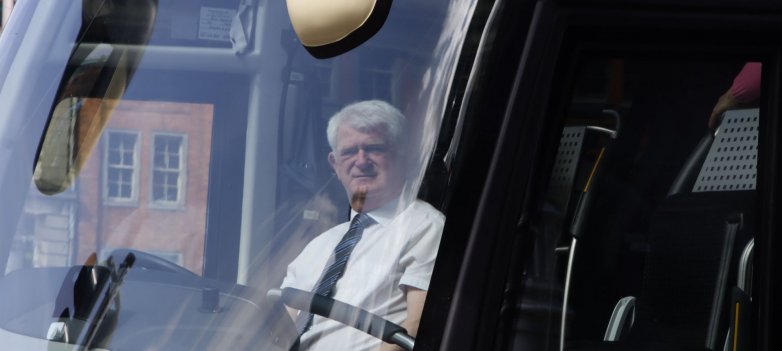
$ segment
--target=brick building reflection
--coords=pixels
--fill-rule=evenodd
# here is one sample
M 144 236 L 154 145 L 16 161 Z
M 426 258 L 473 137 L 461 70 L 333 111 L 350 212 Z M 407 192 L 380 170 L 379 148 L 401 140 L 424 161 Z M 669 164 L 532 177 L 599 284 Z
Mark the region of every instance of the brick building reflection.
M 42 195 L 32 186 L 15 241 L 17 252 L 28 252 L 22 255 L 12 256 L 9 262 L 9 271 L 22 266 L 63 266 L 84 263 L 90 254 L 97 253 L 100 258 L 104 258 L 115 248 L 131 248 L 148 252 L 181 265 L 198 274 L 202 272 L 213 111 L 213 105 L 187 103 L 132 101 L 119 102 L 98 144 L 90 154 L 74 183 L 68 190 L 55 196 Z M 79 115 L 93 115 L 98 105 L 97 100 L 86 100 L 81 103 Z

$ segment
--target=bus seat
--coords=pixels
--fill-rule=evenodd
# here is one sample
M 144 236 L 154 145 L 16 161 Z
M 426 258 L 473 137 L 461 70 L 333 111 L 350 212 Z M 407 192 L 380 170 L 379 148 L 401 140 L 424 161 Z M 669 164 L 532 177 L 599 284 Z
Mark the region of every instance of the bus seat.
M 730 325 L 743 316 L 731 310 L 738 303 L 748 304 L 749 298 L 739 293 L 732 293 L 734 282 L 740 279 L 746 281 L 751 270 L 746 257 L 750 255 L 754 221 L 758 125 L 758 108 L 727 111 L 720 126 L 710 135 L 705 137 L 683 168 L 667 197 L 657 209 L 652 219 L 647 257 L 642 279 L 642 289 L 635 304 L 635 310 L 627 309 L 612 320 L 606 333 L 606 341 L 619 342 L 633 348 L 637 346 L 668 350 L 687 349 L 723 350 Z M 635 312 L 635 323 L 629 332 L 621 329 L 629 314 Z M 739 270 L 740 261 L 744 262 Z

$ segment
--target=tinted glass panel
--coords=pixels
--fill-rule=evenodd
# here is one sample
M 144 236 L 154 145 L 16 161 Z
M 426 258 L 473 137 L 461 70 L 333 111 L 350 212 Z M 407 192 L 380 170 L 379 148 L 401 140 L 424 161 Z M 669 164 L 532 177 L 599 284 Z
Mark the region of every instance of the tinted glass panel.
M 753 62 L 675 59 L 592 58 L 580 63 L 573 96 L 568 101 L 558 144 L 552 146 L 548 163 L 552 168 L 547 191 L 538 211 L 533 253 L 509 285 L 508 303 L 512 305 L 501 333 L 506 350 L 611 350 L 618 349 L 693 350 L 721 350 L 751 342 L 752 248 L 756 215 L 758 131 L 761 64 Z

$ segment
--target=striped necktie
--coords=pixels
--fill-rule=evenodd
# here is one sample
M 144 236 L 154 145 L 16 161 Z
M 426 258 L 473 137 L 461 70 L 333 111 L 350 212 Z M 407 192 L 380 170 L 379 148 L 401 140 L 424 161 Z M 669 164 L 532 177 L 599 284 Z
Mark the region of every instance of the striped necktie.
M 343 275 L 352 251 L 361 238 L 364 229 L 374 223 L 372 219 L 364 212 L 356 214 L 351 222 L 349 229 L 335 248 L 332 257 L 331 264 L 324 270 L 316 287 L 313 292 L 322 296 L 331 297 L 334 295 L 334 287 L 338 281 Z M 300 335 L 307 331 L 311 327 L 314 315 L 311 313 L 306 313 L 302 319 L 302 313 L 296 323 Z

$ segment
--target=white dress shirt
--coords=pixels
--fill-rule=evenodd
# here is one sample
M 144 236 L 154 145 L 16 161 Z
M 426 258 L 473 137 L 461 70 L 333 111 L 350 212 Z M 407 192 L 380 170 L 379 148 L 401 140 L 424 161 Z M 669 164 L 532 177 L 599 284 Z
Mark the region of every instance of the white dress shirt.
M 366 213 L 376 222 L 364 230 L 362 237 L 353 250 L 343 275 L 334 288 L 334 299 L 362 308 L 398 324 L 402 323 L 407 315 L 405 289 L 411 287 L 423 290 L 428 289 L 444 223 L 444 215 L 427 203 L 417 200 L 406 206 L 399 198 L 377 209 Z M 287 273 L 281 288 L 290 287 L 310 291 L 314 289 L 336 246 L 348 229 L 349 221 L 332 228 L 313 239 L 288 267 Z M 301 337 L 301 350 L 376 350 L 381 341 L 360 331 L 323 317 L 314 316 L 312 327 Z

